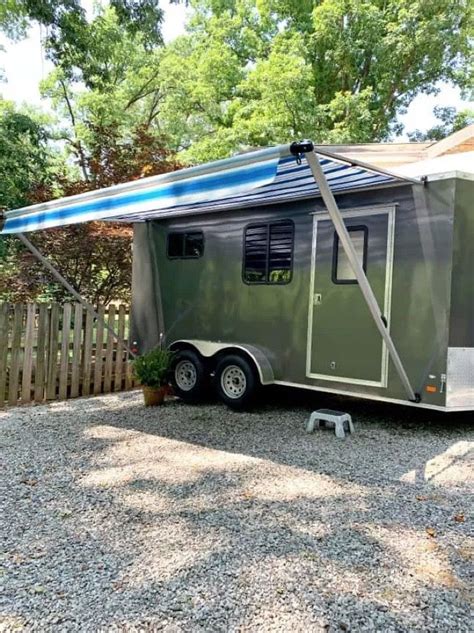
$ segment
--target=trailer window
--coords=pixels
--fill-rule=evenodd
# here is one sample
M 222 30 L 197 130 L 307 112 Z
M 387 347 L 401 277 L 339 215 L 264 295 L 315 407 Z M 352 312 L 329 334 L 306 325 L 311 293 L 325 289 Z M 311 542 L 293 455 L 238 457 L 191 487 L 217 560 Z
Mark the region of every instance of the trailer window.
M 244 255 L 243 278 L 246 283 L 267 284 L 285 284 L 291 281 L 293 262 L 294 227 L 293 221 L 280 221 L 271 223 L 256 224 L 246 227 L 244 237 Z
M 202 231 L 196 231 L 192 232 L 184 232 L 168 233 L 167 249 L 167 256 L 170 258 L 178 258 L 182 259 L 197 258 L 202 257 L 204 250 L 204 239 Z
M 337 233 L 334 233 L 333 257 L 332 274 L 332 282 L 338 284 L 356 284 L 358 283 L 350 264 L 349 260 L 341 244 Z M 359 261 L 366 273 L 367 269 L 368 227 L 363 225 L 357 226 L 346 227 L 357 255 Z

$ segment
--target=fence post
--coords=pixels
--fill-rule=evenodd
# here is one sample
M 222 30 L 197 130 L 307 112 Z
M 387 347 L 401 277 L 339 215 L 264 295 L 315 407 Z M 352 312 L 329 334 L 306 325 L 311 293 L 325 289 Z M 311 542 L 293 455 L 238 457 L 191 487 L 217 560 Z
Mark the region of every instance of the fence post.
M 127 390 L 133 388 L 134 384 L 134 378 L 132 362 L 131 361 L 130 355 L 127 351 L 126 357 L 126 361 L 125 384 L 125 389 Z M 128 316 L 127 339 L 130 347 L 131 323 L 131 316 L 130 311 L 127 312 Z

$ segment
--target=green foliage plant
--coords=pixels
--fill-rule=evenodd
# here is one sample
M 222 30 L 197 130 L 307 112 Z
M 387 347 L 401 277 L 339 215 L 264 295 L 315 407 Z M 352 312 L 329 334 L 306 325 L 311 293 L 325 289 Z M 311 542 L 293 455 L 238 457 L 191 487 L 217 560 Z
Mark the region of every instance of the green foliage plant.
M 168 375 L 173 355 L 170 351 L 159 348 L 155 348 L 150 351 L 140 356 L 133 361 L 133 367 L 135 375 L 142 386 L 156 388 L 166 385 L 168 381 Z

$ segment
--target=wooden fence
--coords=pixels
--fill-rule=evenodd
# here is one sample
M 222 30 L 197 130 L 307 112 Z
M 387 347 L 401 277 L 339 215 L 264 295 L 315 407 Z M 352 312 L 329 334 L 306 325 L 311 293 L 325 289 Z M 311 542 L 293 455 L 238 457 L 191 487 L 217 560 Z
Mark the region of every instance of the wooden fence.
M 132 388 L 134 384 L 128 353 L 99 320 L 95 318 L 79 304 L 16 304 L 0 303 L 0 406 L 59 399 L 60 400 L 95 394 L 107 393 Z M 98 312 L 114 330 L 124 342 L 128 342 L 130 323 L 129 309 L 124 305 L 117 306 L 112 305 L 107 308 L 99 307 Z

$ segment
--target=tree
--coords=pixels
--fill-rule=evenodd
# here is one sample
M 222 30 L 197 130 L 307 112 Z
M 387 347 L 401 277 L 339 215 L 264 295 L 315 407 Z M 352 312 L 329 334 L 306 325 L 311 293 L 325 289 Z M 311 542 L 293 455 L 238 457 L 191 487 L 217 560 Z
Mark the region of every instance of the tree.
M 467 65 L 471 52 L 472 3 L 464 0 L 300 0 L 194 0 L 194 13 L 188 26 L 188 34 L 167 46 L 160 63 L 163 70 L 157 89 L 161 94 L 160 126 L 172 139 L 174 147 L 185 150 L 186 159 L 198 161 L 225 156 L 240 148 L 283 142 L 295 137 L 308 136 L 320 142 L 362 142 L 384 140 L 401 130 L 396 120 L 418 93 L 436 93 L 438 81 L 448 81 L 464 86 L 469 80 Z
M 79 293 L 94 305 L 107 304 L 114 299 L 129 302 L 131 282 L 131 250 L 132 230 L 130 226 L 118 223 L 91 222 L 68 227 L 32 232 L 31 241 L 47 256 Z M 28 203 L 44 202 L 56 197 L 59 191 L 66 196 L 166 172 L 180 167 L 155 136 L 148 135 L 146 131 L 140 128 L 129 142 L 124 143 L 112 129 L 100 131 L 98 136 L 103 142 L 95 147 L 88 158 L 87 169 L 91 176 L 89 183 L 83 179 L 73 180 L 58 173 L 50 183 L 44 182 L 27 189 Z M 51 277 L 29 252 L 21 248 L 16 240 L 10 239 L 2 260 L 0 255 L 0 300 L 17 301 L 33 300 L 64 301 L 70 299 L 68 292 Z
M 455 132 L 469 125 L 474 124 L 474 109 L 467 109 L 458 111 L 453 107 L 434 107 L 434 113 L 441 122 L 424 132 L 419 130 L 408 134 L 411 141 L 421 142 L 428 141 L 438 141 L 443 139 Z
M 0 210 L 25 206 L 31 202 L 30 194 L 34 190 L 45 188 L 52 192 L 54 191 L 55 172 L 62 169 L 60 154 L 49 146 L 50 132 L 46 118 L 33 110 L 19 109 L 11 102 L 0 99 Z M 15 273 L 15 266 L 20 252 L 19 243 L 13 238 L 2 237 L 0 241 L 0 298 L 13 283 L 12 278 Z
M 53 150 L 49 144 L 50 132 L 46 123 L 46 118 L 33 110 L 19 109 L 11 102 L 0 99 L 0 207 L 9 208 L 17 208 L 29 203 L 28 192 L 37 187 L 52 184 L 54 166 L 58 159 L 58 153 Z
M 29 237 L 33 242 L 61 272 L 79 293 L 94 305 L 106 305 L 113 301 L 130 302 L 131 270 L 131 247 L 132 229 L 126 225 L 92 222 L 59 229 L 55 229 L 32 233 Z M 17 301 L 70 301 L 71 297 L 65 289 L 55 281 L 30 252 L 23 249 L 10 249 L 3 276 L 0 264 L 0 300 Z
M 86 14 L 80 0 L 3 0 L 0 6 L 0 27 L 9 37 L 20 37 L 25 35 L 28 25 L 32 22 L 36 22 L 48 28 L 48 35 L 46 43 L 48 53 L 53 60 L 58 62 L 72 51 L 86 53 L 87 41 L 87 21 Z M 121 26 L 130 34 L 135 35 L 140 32 L 150 46 L 161 43 L 161 26 L 163 19 L 163 12 L 157 0 L 110 0 L 110 4 L 115 10 Z M 180 0 L 169 0 L 173 3 Z
M 36 19 L 61 24 L 48 41 L 49 50 L 54 52 L 56 68 L 43 85 L 44 94 L 50 97 L 59 119 L 54 133 L 55 141 L 63 145 L 80 168 L 81 175 L 57 171 L 51 180 L 24 182 L 25 202 L 8 202 L 11 207 L 49 200 L 59 195 L 70 195 L 176 169 L 178 165 L 168 150 L 160 131 L 152 125 L 155 115 L 153 101 L 145 103 L 156 73 L 153 63 L 158 53 L 140 29 L 124 29 L 119 4 L 98 11 L 90 22 L 84 21 L 78 2 L 45 3 L 44 10 L 51 14 L 33 14 Z M 95 223 L 34 233 L 32 239 L 62 271 L 79 292 L 94 303 L 107 303 L 113 299 L 129 300 L 131 268 L 131 228 L 122 225 Z M 11 300 L 46 299 L 64 300 L 68 295 L 25 251 L 19 250 L 16 241 L 11 242 L 0 276 L 0 297 Z M 129 11 L 155 3 L 128 2 L 120 4 Z M 72 13 L 67 17 L 64 12 L 68 5 Z M 38 160 L 38 170 L 44 169 Z
M 46 80 L 42 82 L 42 94 L 50 98 L 54 108 L 64 123 L 60 133 L 74 159 L 81 169 L 83 177 L 87 182 L 93 180 L 93 174 L 89 173 L 87 166 L 92 153 L 104 152 L 111 138 L 125 146 L 131 143 L 139 130 L 155 136 L 163 147 L 163 135 L 158 126 L 154 125 L 158 112 L 160 96 L 156 89 L 159 65 L 160 49 L 148 49 L 141 33 L 133 34 L 123 32 L 116 10 L 110 8 L 99 11 L 87 27 L 88 46 L 86 55 L 72 53 L 64 57 Z
M 25 35 L 27 27 L 27 20 L 23 8 L 21 0 L 3 0 L 0 4 L 0 28 L 10 39 L 17 39 Z
M 10 39 L 19 39 L 26 36 L 30 24 L 35 22 L 46 27 L 47 35 L 44 43 L 47 56 L 57 65 L 74 65 L 75 60 L 85 68 L 86 60 L 90 58 L 89 52 L 90 42 L 87 16 L 80 0 L 3 0 L 0 4 L 0 28 Z M 158 0 L 109 0 L 108 4 L 115 10 L 122 31 L 133 37 L 139 34 L 148 49 L 162 43 L 161 28 L 164 14 Z M 184 0 L 166 0 L 172 4 L 179 3 Z
M 154 52 L 145 50 L 140 36 L 123 35 L 118 19 L 113 9 L 101 12 L 89 26 L 92 62 L 87 64 L 89 88 L 83 86 L 82 67 L 62 65 L 55 69 L 43 88 L 51 95 L 60 121 L 53 133 L 20 113 L 12 112 L 4 126 L 4 161 L 0 160 L 0 168 L 5 167 L 3 205 L 13 208 L 82 192 L 173 170 L 179 167 L 158 131 L 149 127 L 154 115 L 139 103 L 145 93 L 152 69 L 141 66 L 143 59 L 154 58 Z M 34 233 L 31 239 L 65 275 L 77 290 L 93 303 L 107 303 L 114 299 L 129 301 L 131 276 L 131 228 L 123 225 L 93 223 Z M 4 300 L 66 300 L 69 296 L 14 239 L 2 240 L 4 251 L 0 272 L 0 297 Z M 81 168 L 81 175 L 63 165 L 52 164 L 48 143 L 54 136 L 55 141 L 63 144 Z

